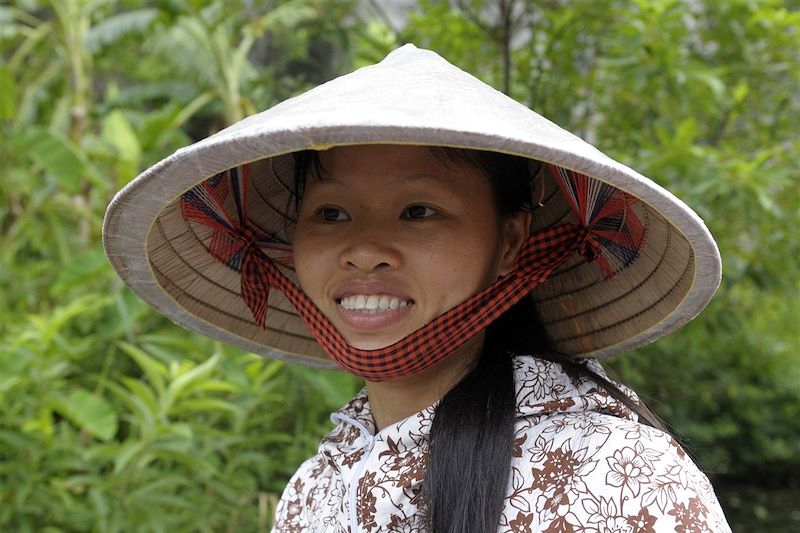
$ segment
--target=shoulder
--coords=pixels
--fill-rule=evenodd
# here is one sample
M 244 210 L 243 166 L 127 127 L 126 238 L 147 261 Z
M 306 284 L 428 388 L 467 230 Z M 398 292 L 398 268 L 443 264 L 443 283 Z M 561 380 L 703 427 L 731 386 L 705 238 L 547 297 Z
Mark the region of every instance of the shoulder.
M 672 436 L 640 423 L 597 412 L 566 412 L 538 419 L 535 423 L 518 423 L 516 432 L 509 491 L 503 519 L 512 530 L 523 522 L 540 524 L 544 531 L 568 531 L 577 526 L 589 531 L 618 530 L 647 531 L 695 531 L 726 532 L 730 531 L 709 481 Z
M 303 462 L 287 484 L 277 505 L 274 520 L 273 533 L 288 531 L 301 531 L 309 525 L 309 512 L 313 512 L 313 507 L 321 504 L 320 493 L 327 491 L 331 478 L 328 466 L 323 454 L 318 454 Z

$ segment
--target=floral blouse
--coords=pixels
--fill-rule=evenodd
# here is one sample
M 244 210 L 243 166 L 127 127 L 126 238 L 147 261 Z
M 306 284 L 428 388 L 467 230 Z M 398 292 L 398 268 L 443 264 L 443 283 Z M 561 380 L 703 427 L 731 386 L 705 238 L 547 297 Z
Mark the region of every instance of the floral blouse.
M 631 533 L 664 532 L 731 532 L 708 480 L 670 435 L 637 422 L 637 416 L 587 378 L 573 383 L 558 364 L 529 356 L 519 356 L 514 359 L 517 409 L 510 479 L 498 533 L 554 532 Z M 289 482 L 278 505 L 273 533 L 371 533 L 375 532 L 426 533 L 426 510 L 421 494 L 428 448 L 428 437 L 435 404 L 376 433 L 365 389 L 331 417 L 337 427 L 321 440 L 318 454 L 304 462 Z M 590 367 L 603 376 L 601 365 L 591 360 Z

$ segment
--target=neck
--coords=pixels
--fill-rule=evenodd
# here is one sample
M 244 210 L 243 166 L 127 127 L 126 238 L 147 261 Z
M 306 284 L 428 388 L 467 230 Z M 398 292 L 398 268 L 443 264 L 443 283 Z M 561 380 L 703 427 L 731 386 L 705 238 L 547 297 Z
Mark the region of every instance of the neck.
M 436 365 L 411 376 L 406 376 L 383 382 L 366 382 L 368 397 L 377 431 L 406 418 L 438 401 L 469 372 L 480 353 L 485 334 L 481 332 L 468 341 L 452 354 Z

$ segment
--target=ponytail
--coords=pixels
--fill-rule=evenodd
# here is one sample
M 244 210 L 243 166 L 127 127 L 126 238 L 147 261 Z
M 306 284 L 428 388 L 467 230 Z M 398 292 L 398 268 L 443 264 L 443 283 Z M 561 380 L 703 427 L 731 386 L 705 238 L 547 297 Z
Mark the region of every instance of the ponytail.
M 423 495 L 429 508 L 430 528 L 431 533 L 496 533 L 503 509 L 512 456 L 516 403 L 513 369 L 513 351 L 509 349 L 508 327 L 514 314 L 514 307 L 487 329 L 483 347 L 476 363 L 469 373 L 442 398 L 436 409 L 430 432 L 430 454 L 423 486 Z M 546 335 L 537 321 L 529 336 L 535 339 L 528 353 L 547 351 Z M 530 314 L 526 321 L 530 329 Z
M 464 532 L 487 533 L 496 532 L 503 506 L 510 468 L 515 412 L 515 396 L 511 355 L 494 352 L 485 344 L 475 368 L 443 397 L 436 409 L 430 432 L 430 454 L 423 486 L 423 495 L 430 511 L 430 531 L 437 533 Z

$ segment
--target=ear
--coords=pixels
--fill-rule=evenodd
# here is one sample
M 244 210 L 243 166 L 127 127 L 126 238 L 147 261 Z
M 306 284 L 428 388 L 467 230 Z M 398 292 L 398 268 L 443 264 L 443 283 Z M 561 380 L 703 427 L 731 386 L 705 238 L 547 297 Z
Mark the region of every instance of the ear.
M 498 275 L 503 276 L 512 271 L 523 243 L 528 238 L 532 219 L 532 213 L 528 211 L 522 211 L 511 216 L 503 218 L 501 224 L 502 236 L 502 252 L 498 269 Z

